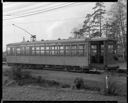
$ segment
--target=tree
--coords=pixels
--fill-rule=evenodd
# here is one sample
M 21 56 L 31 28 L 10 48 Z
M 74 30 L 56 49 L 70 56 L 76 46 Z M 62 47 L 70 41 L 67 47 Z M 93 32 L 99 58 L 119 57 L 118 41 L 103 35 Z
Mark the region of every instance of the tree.
M 92 15 L 91 14 L 87 14 L 85 18 L 84 24 L 82 28 L 84 33 L 86 34 L 84 35 L 89 35 L 90 38 L 91 36 L 90 32 L 91 28 L 91 24 L 90 20 Z
M 100 36 L 101 38 L 102 34 L 102 24 L 103 26 L 102 21 L 104 19 L 103 14 L 105 14 L 105 8 L 104 10 L 105 7 L 102 2 L 97 2 L 94 8 L 93 7 L 94 13 L 93 11 L 92 18 L 93 18 L 91 22 L 92 22 L 92 26 L 93 32 L 91 33 L 95 35 L 94 36 Z M 96 34 L 97 34 L 98 35 L 96 35 Z
M 101 32 L 102 26 L 102 24 L 101 24 L 103 17 L 104 19 L 103 14 L 105 14 L 104 6 L 105 7 L 103 4 L 104 3 L 98 2 L 97 2 L 94 8 L 93 7 L 94 11 L 92 14 L 88 14 L 86 15 L 84 23 L 82 29 L 81 29 L 76 33 L 79 33 L 81 36 L 86 35 L 87 36 L 88 34 L 90 38 L 96 37 L 99 36 L 101 37 L 102 35 L 102 30 Z
M 127 39 L 126 30 L 127 26 L 126 21 L 127 21 L 127 17 L 126 14 L 127 16 L 126 4 L 126 0 L 119 0 L 118 2 L 113 4 L 110 11 L 111 19 L 110 17 L 111 23 L 111 30 L 113 34 L 114 35 L 116 36 L 119 44 L 121 44 L 121 45 L 123 49 L 122 55 L 123 53 L 123 58 L 125 58 L 127 54 L 127 51 L 126 46 L 127 48 L 126 43 L 127 41 L 126 37 Z
M 79 31 L 77 28 L 73 28 L 72 33 L 73 33 L 73 37 L 74 39 L 79 38 L 79 34 L 80 36 Z
M 118 27 L 119 29 L 119 25 L 117 25 L 117 21 L 116 20 L 112 22 L 111 23 L 107 21 L 106 24 L 103 25 L 103 27 L 106 31 L 106 36 L 107 38 L 116 39 L 118 38 L 119 31 Z

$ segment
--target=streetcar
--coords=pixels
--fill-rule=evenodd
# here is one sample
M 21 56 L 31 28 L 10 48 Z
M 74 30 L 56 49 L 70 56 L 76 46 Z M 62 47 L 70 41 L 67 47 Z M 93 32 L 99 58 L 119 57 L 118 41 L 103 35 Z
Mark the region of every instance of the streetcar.
M 70 71 L 83 71 L 94 69 L 94 68 L 99 69 L 105 69 L 108 67 L 113 67 L 118 68 L 117 61 L 118 63 L 118 59 L 116 56 L 116 40 L 105 38 L 93 38 L 91 39 L 85 38 L 81 39 L 73 39 L 57 40 L 53 40 L 35 41 L 23 42 L 15 43 L 11 43 L 7 45 L 7 61 L 8 65 L 23 68 L 38 68 L 51 67 L 51 69 L 59 68 Z

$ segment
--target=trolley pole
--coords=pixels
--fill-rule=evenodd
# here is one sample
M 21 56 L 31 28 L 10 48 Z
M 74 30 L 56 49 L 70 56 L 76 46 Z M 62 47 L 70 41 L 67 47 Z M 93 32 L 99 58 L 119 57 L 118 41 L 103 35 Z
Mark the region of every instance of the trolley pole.
M 27 33 L 31 36 L 30 41 L 36 41 L 36 35 L 34 35 L 30 33 L 26 30 L 14 24 L 11 24 L 14 26 L 22 30 Z

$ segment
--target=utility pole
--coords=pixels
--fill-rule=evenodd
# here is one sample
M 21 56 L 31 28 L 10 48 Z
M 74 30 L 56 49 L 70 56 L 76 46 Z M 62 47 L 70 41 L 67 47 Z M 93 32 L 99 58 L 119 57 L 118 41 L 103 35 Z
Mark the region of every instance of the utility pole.
M 36 35 L 34 35 L 30 33 L 26 30 L 14 24 L 11 24 L 14 26 L 24 31 L 30 35 L 31 35 L 30 40 L 30 41 L 34 41 L 32 42 L 36 41 Z

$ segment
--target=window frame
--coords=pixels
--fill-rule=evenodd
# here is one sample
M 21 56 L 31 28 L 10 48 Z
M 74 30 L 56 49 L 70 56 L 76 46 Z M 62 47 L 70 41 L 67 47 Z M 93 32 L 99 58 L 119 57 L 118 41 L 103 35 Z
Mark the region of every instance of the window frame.
M 21 47 L 16 47 L 16 56 L 21 56 Z
M 84 56 L 84 54 L 85 44 L 83 43 L 79 43 L 77 49 L 78 56 Z M 81 44 L 83 48 L 79 48 L 79 47 Z M 80 52 L 81 51 L 83 52 Z M 80 55 L 80 53 L 81 53 L 81 54 Z
M 36 45 L 38 46 L 35 46 L 35 54 L 36 56 L 40 56 L 40 46 Z M 37 48 L 38 48 L 38 49 L 37 50 Z
M 71 45 L 70 44 L 66 44 L 65 47 L 64 54 L 66 55 L 64 56 L 71 56 Z M 66 48 L 66 47 L 70 47 L 68 48 Z
M 78 52 L 77 54 L 77 44 L 71 44 L 71 48 L 70 51 L 71 49 L 71 56 L 77 56 Z M 74 45 L 75 47 L 76 48 L 72 48 Z
M 59 45 L 58 46 L 58 55 L 60 56 L 64 56 L 64 46 L 65 45 L 61 44 Z M 62 48 L 61 49 L 61 47 L 62 47 Z
M 30 46 L 25 46 L 25 55 L 28 56 L 30 55 Z

